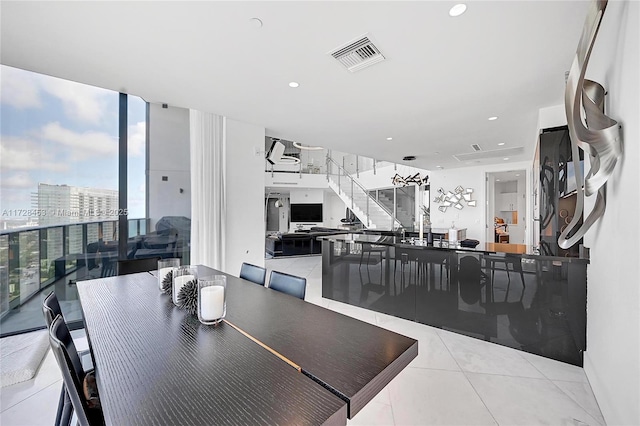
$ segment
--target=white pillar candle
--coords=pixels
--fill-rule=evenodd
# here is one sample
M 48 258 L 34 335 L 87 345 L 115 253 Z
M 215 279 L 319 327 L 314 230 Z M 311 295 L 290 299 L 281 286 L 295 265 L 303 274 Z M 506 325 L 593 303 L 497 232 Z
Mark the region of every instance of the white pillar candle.
M 213 285 L 201 288 L 200 293 L 200 299 L 201 297 L 200 306 L 201 311 L 200 314 L 202 319 L 206 321 L 213 321 L 222 317 L 224 313 L 224 295 L 225 287 Z
M 173 287 L 174 285 L 173 294 L 173 300 L 174 304 L 178 304 L 177 297 L 179 292 L 184 285 L 190 281 L 195 279 L 196 278 L 192 275 L 181 275 L 183 276 L 178 276 L 173 278 Z

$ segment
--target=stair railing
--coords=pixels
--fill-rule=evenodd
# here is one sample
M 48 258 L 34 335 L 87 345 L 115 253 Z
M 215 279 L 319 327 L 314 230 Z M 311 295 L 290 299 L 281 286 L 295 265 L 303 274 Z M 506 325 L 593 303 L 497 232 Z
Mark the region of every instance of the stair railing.
M 339 190 L 343 190 L 341 176 L 347 177 L 350 184 L 350 194 L 349 194 L 351 201 L 351 210 L 354 210 L 355 205 L 354 198 L 354 194 L 357 189 L 365 196 L 366 204 L 365 212 L 369 226 L 371 221 L 370 218 L 370 210 L 369 206 L 371 202 L 377 205 L 382 210 L 392 218 L 391 229 L 394 229 L 395 224 L 399 222 L 393 213 L 383 205 L 372 197 L 370 195 L 368 191 L 347 172 L 345 168 L 336 162 L 331 156 L 329 150 L 327 153 L 327 181 L 330 180 L 331 171 L 333 166 L 337 167 L 338 172 L 337 175 L 337 185 Z

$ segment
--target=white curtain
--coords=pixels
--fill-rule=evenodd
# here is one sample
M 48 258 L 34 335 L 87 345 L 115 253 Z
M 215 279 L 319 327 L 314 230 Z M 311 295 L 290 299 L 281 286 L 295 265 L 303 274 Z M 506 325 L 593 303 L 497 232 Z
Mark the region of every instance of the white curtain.
M 190 110 L 190 154 L 191 176 L 191 265 L 201 264 L 223 271 L 225 263 L 226 196 L 225 189 L 225 117 L 195 110 Z

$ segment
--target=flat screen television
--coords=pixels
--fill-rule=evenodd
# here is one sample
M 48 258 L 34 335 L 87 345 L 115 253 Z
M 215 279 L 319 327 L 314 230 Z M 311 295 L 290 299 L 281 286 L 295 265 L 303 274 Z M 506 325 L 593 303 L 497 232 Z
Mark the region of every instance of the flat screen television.
M 291 222 L 310 222 L 317 223 L 323 221 L 322 204 L 318 203 L 319 204 L 291 204 L 290 209 L 290 216 Z

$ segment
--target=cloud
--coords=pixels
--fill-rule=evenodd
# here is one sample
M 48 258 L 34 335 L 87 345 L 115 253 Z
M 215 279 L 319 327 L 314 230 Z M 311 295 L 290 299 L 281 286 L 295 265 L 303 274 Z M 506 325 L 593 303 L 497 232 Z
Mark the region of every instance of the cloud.
M 69 165 L 65 163 L 57 162 L 54 156 L 51 152 L 43 150 L 40 145 L 29 139 L 3 136 L 0 142 L 0 167 L 4 170 L 37 170 L 59 172 L 63 172 L 69 170 Z
M 7 66 L 1 66 L 1 86 L 2 94 L 1 99 L 2 103 L 6 104 L 18 109 L 37 108 L 43 107 L 39 92 L 39 80 L 35 74 Z
M 31 196 L 31 192 L 23 189 L 4 188 L 0 186 L 0 195 L 1 193 L 0 205 L 2 209 L 18 208 L 29 209 L 32 205 Z
M 128 156 L 141 156 L 145 153 L 146 139 L 146 123 L 143 121 L 129 126 L 128 133 Z
M 1 78 L 2 102 L 19 109 L 40 108 L 44 105 L 41 96 L 43 91 L 60 100 L 67 117 L 80 122 L 95 124 L 99 124 L 109 109 L 106 104 L 109 97 L 117 101 L 117 93 L 110 90 L 19 69 L 3 65 L 0 69 L 2 74 Z
M 61 144 L 69 149 L 69 159 L 75 161 L 84 160 L 90 157 L 117 155 L 118 151 L 118 140 L 104 132 L 89 131 L 80 133 L 64 128 L 57 122 L 52 122 L 45 125 L 40 131 L 40 135 L 43 139 Z
M 78 121 L 94 124 L 98 124 L 107 110 L 106 101 L 108 96 L 116 96 L 115 92 L 108 90 L 75 82 L 67 80 L 45 76 L 41 76 L 40 81 L 40 85 L 43 90 L 57 98 L 62 102 L 65 113 L 68 117 Z
M 36 186 L 36 184 L 30 177 L 26 172 L 18 172 L 20 173 L 15 173 L 7 177 L 2 176 L 1 185 L 4 188 L 15 188 L 19 189 L 32 188 Z

